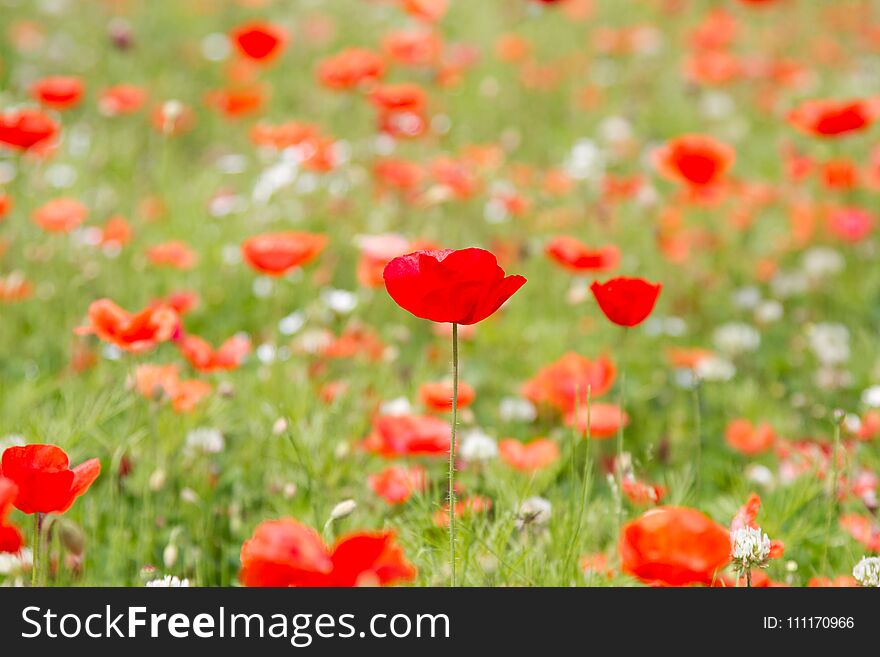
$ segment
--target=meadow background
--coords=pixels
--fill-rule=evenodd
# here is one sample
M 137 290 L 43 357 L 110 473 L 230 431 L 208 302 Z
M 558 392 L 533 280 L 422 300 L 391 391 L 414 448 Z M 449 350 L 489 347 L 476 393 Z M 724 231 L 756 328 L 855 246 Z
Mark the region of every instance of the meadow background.
M 62 129 L 57 149 L 38 157 L 0 149 L 0 190 L 13 200 L 0 225 L 0 354 L 0 445 L 42 441 L 62 446 L 75 464 L 98 456 L 103 474 L 63 518 L 83 544 L 76 558 L 57 536 L 52 550 L 61 556 L 51 582 L 63 585 L 141 585 L 145 566 L 204 585 L 235 585 L 241 545 L 263 519 L 293 517 L 318 529 L 328 541 L 353 529 L 393 528 L 423 586 L 447 583 L 447 534 L 433 520 L 444 499 L 444 459 L 413 459 L 428 470 L 430 487 L 401 506 L 387 505 L 367 484 L 388 462 L 358 448 L 381 404 L 409 402 L 412 414 L 424 414 L 418 386 L 450 377 L 449 336 L 398 308 L 383 290 L 358 283 L 359 236 L 393 232 L 449 248 L 482 246 L 528 282 L 499 313 L 479 325 L 461 347 L 461 377 L 477 394 L 461 419 L 462 450 L 473 431 L 491 439 L 549 437 L 559 445 L 560 459 L 530 476 L 495 458 L 462 460 L 459 480 L 465 491 L 491 500 L 492 508 L 459 521 L 460 578 L 465 585 L 632 585 L 637 581 L 617 571 L 615 490 L 607 475 L 615 440 L 582 440 L 552 412 L 523 410 L 521 385 L 570 350 L 592 359 L 606 355 L 626 371 L 626 447 L 636 478 L 664 488 L 663 504 L 694 506 L 726 527 L 753 490 L 761 495 L 760 528 L 786 545 L 767 571 L 771 581 L 803 586 L 813 577 L 847 575 L 877 537 L 857 541 L 838 520 L 857 514 L 876 532 L 877 441 L 860 435 L 880 385 L 880 272 L 874 233 L 850 243 L 824 229 L 824 208 L 856 205 L 876 217 L 880 175 L 876 128 L 833 141 L 801 134 L 784 118 L 803 99 L 879 96 L 880 4 L 868 0 L 748 2 L 685 0 L 577 0 L 548 4 L 518 0 L 453 1 L 436 23 L 413 18 L 399 2 L 359 0 L 142 1 L 0 0 L 0 110 L 33 103 L 29 86 L 44 75 L 76 75 L 86 84 L 81 103 L 56 115 Z M 417 66 L 389 63 L 384 82 L 416 82 L 428 97 L 426 133 L 411 139 L 383 135 L 364 92 L 327 90 L 315 77 L 319 62 L 353 45 L 381 52 L 383 36 L 400 29 L 430 30 L 443 44 L 439 61 Z M 238 370 L 209 374 L 193 372 L 171 344 L 134 356 L 75 333 L 93 300 L 106 297 L 133 311 L 182 289 L 197 293 L 200 303 L 183 317 L 187 331 L 216 345 L 234 334 L 247 334 L 254 348 Z M 667 139 L 696 131 L 733 145 L 737 158 L 729 176 L 741 184 L 712 203 L 683 202 L 677 186 L 657 175 L 649 153 Z M 382 189 L 374 163 L 390 156 L 428 167 L 439 156 L 462 158 L 478 145 L 495 159 L 471 169 L 478 184 L 466 198 L 448 194 L 428 173 L 412 196 Z M 316 261 L 282 279 L 263 278 L 241 261 L 239 245 L 252 234 L 303 229 L 327 235 L 328 245 Z M 621 343 L 620 330 L 604 319 L 587 288 L 591 280 L 621 273 L 664 284 L 654 315 Z M 253 144 L 250 129 L 259 123 L 312 122 L 333 140 L 334 166 L 313 172 L 285 154 Z M 210 395 L 186 413 L 144 398 L 128 384 L 137 364 L 173 362 L 213 387 Z M 717 10 L 730 15 L 737 29 L 724 51 L 757 70 L 720 80 L 695 79 L 687 67 L 696 52 L 693 34 Z M 287 48 L 270 65 L 241 73 L 226 34 L 257 17 L 288 30 Z M 591 245 L 616 244 L 623 255 L 613 274 L 573 275 L 544 255 L 547 240 L 564 233 Z M 826 467 L 791 467 L 792 444 L 808 441 L 827 457 L 835 435 L 835 409 L 845 412 L 843 482 L 831 498 Z M 56 197 L 75 197 L 89 209 L 85 223 L 67 234 L 48 234 L 30 219 L 36 208 Z M 231 117 L 205 99 L 212 90 L 235 88 L 237 74 L 266 92 L 256 111 Z M 736 418 L 773 426 L 774 447 L 749 457 L 727 444 L 724 429 Z M 721 380 L 701 380 L 670 362 L 670 348 L 708 349 L 723 364 Z M 145 107 L 125 117 L 100 112 L 101 91 L 124 82 L 146 90 Z M 382 355 L 330 356 L 324 347 L 353 327 L 373 332 Z M 198 258 L 190 269 L 155 265 L 146 250 L 171 239 L 185 242 Z M 150 114 L 171 100 L 192 111 L 192 128 L 171 136 L 156 128 Z M 858 183 L 842 189 L 822 180 L 821 163 L 848 159 L 858 171 Z M 101 246 L 100 229 L 117 214 L 127 219 L 134 237 L 123 246 Z M 519 525 L 522 501 L 537 496 L 550 503 L 549 517 Z M 799 180 L 791 176 L 791 148 L 817 163 L 815 172 Z M 798 241 L 791 215 L 815 212 L 816 229 Z M 222 434 L 222 448 L 208 449 L 191 435 L 202 428 Z M 347 517 L 327 522 L 334 505 L 350 498 L 358 505 Z M 608 567 L 584 574 L 583 555 L 603 555 Z M 682 253 L 667 242 L 671 223 L 687 237 Z M 636 518 L 650 506 L 623 500 L 625 519 Z M 8 558 L 0 578 L 11 584 L 22 575 Z M 30 284 L 27 295 L 10 294 L 13 279 Z M 630 191 L 608 191 L 614 180 L 632 180 Z M 326 385 L 343 381 L 346 388 L 329 400 Z M 27 533 L 28 519 L 14 511 L 10 518 Z M 616 403 L 619 380 L 602 400 Z M 783 61 L 791 73 L 766 72 Z

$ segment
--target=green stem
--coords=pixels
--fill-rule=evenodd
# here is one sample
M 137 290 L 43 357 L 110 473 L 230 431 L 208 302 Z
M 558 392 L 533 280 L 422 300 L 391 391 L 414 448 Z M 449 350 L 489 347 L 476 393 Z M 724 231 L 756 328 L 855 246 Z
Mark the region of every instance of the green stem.
M 695 464 L 696 469 L 695 474 L 696 499 L 700 499 L 702 484 L 701 474 L 702 464 L 702 448 L 703 444 L 702 429 L 702 403 L 700 391 L 701 381 L 697 378 L 694 383 L 693 392 L 694 420 L 695 441 L 696 445 Z
M 827 566 L 828 547 L 830 540 L 830 536 L 833 517 L 835 513 L 837 500 L 837 484 L 838 472 L 837 468 L 842 418 L 841 414 L 841 418 L 835 422 L 833 436 L 833 445 L 831 455 L 831 473 L 829 485 L 829 501 L 826 518 L 825 537 L 823 548 L 822 568 L 822 572 L 826 572 Z
M 39 581 L 38 572 L 38 566 L 41 562 L 42 534 L 43 513 L 35 513 L 33 525 L 32 552 L 31 586 L 36 587 Z
M 746 576 L 747 588 L 751 588 L 752 584 L 751 568 L 747 567 L 745 571 L 746 572 Z
M 453 380 L 452 419 L 448 471 L 449 522 L 450 559 L 451 575 L 451 586 L 456 587 L 455 523 L 455 493 L 454 488 L 455 460 L 458 390 L 458 323 L 452 323 Z
M 616 494 L 616 529 L 614 541 L 619 539 L 622 524 L 623 508 L 623 494 L 622 490 L 623 476 L 623 436 L 625 405 L 625 369 L 623 365 L 623 355 L 621 355 L 619 402 L 620 419 L 617 434 L 615 466 L 616 484 L 617 489 Z M 620 343 L 623 344 L 624 340 Z

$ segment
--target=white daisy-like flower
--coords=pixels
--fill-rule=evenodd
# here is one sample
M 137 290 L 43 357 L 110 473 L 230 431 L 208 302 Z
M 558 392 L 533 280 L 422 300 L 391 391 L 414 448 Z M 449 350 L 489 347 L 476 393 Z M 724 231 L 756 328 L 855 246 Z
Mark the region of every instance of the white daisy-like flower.
M 880 587 L 880 557 L 869 557 L 865 556 L 853 568 L 853 576 L 863 587 Z
M 719 350 L 730 356 L 734 356 L 743 353 L 756 351 L 760 344 L 760 334 L 755 328 L 747 324 L 741 323 L 729 323 L 718 327 L 713 334 L 713 341 Z
M 184 450 L 188 456 L 198 453 L 209 454 L 214 454 L 222 452 L 225 447 L 225 442 L 222 434 L 218 429 L 207 427 L 199 427 L 189 432 L 186 437 Z
M 765 567 L 770 557 L 771 542 L 767 534 L 762 532 L 760 528 L 744 527 L 731 532 L 731 558 L 738 569 L 745 569 L 753 567 Z
M 874 385 L 862 391 L 861 400 L 863 404 L 869 407 L 876 408 L 880 407 L 880 385 Z
M 720 382 L 729 381 L 736 374 L 736 368 L 731 362 L 723 358 L 713 356 L 708 358 L 700 359 L 696 366 L 695 371 L 700 380 L 710 382 Z
M 496 441 L 486 433 L 479 429 L 472 429 L 464 434 L 462 438 L 460 454 L 463 459 L 467 461 L 487 461 L 496 458 L 498 454 L 498 449 Z
M 808 327 L 807 336 L 811 349 L 821 363 L 828 365 L 838 365 L 850 359 L 850 333 L 845 326 L 835 323 L 820 323 Z
M 148 581 L 145 585 L 146 587 L 169 588 L 190 587 L 190 583 L 188 579 L 181 579 L 176 576 L 165 575 L 166 576 Z
M 503 421 L 532 422 L 537 416 L 537 411 L 534 405 L 529 401 L 525 399 L 514 397 L 506 397 L 501 400 L 499 408 L 499 415 Z
M 537 496 L 533 496 L 524 500 L 520 506 L 516 519 L 516 526 L 519 531 L 528 526 L 545 526 L 549 523 L 552 512 L 552 505 L 547 499 Z
M 409 415 L 412 411 L 412 407 L 408 399 L 404 397 L 400 397 L 381 403 L 380 412 L 383 415 L 396 416 Z

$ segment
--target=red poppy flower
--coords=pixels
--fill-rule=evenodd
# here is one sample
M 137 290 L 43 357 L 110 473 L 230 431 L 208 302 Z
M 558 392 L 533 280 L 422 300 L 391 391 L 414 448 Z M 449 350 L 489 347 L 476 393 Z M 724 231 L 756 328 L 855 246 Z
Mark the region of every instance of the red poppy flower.
M 16 508 L 25 513 L 65 513 L 71 506 L 77 497 L 85 493 L 99 475 L 101 467 L 98 459 L 91 459 L 70 470 L 68 455 L 56 445 L 32 444 L 30 445 L 9 447 L 3 453 L 0 474 L 14 483 L 18 490 L 13 503 Z
M 253 85 L 251 86 L 212 90 L 206 93 L 204 99 L 207 106 L 216 110 L 226 117 L 232 119 L 253 114 L 260 111 L 264 106 L 269 95 L 263 86 Z
M 665 497 L 666 491 L 663 486 L 648 483 L 637 479 L 632 476 L 624 478 L 621 484 L 622 491 L 633 504 L 639 505 L 658 504 Z
M 153 264 L 159 266 L 164 266 L 184 270 L 192 269 L 197 262 L 198 258 L 197 254 L 184 242 L 174 240 L 150 247 L 147 251 L 147 258 Z
M 450 381 L 424 383 L 419 389 L 419 395 L 422 402 L 428 409 L 436 411 L 452 411 L 453 383 Z M 460 381 L 458 388 L 458 394 L 457 401 L 459 410 L 467 407 L 475 400 L 475 392 L 472 387 Z
M 858 587 L 860 586 L 857 580 L 851 576 L 845 575 L 841 575 L 833 578 L 819 576 L 810 578 L 806 587 L 828 587 L 843 588 Z
M 718 572 L 729 562 L 730 542 L 728 531 L 697 510 L 684 507 L 660 507 L 646 512 L 638 519 L 625 525 L 622 529 L 619 546 L 622 570 L 649 584 L 657 586 L 684 586 L 696 584 L 710 585 Z
M 88 213 L 87 207 L 77 200 L 70 198 L 58 198 L 47 202 L 35 210 L 32 215 L 33 221 L 46 232 L 55 233 L 64 233 L 69 232 L 80 225 L 85 219 Z
M 123 84 L 111 87 L 103 91 L 99 100 L 99 109 L 102 114 L 110 117 L 133 113 L 139 110 L 145 103 L 147 99 L 147 94 L 142 88 L 132 85 Z
M 329 89 L 340 91 L 353 89 L 364 84 L 375 82 L 385 74 L 385 64 L 382 58 L 372 51 L 362 48 L 348 48 L 320 62 L 317 71 L 317 76 L 320 83 Z
M 601 272 L 609 271 L 617 266 L 620 260 L 620 249 L 613 245 L 606 245 L 593 250 L 572 236 L 559 236 L 554 238 L 546 245 L 545 252 L 548 257 L 564 268 L 576 272 L 590 271 Z
M 44 105 L 59 110 L 68 109 L 76 105 L 81 99 L 84 92 L 84 85 L 80 78 L 73 76 L 57 76 L 44 78 L 36 81 L 31 87 L 31 95 Z
M 33 293 L 33 284 L 29 281 L 19 272 L 13 272 L 4 277 L 0 277 L 0 302 L 10 303 L 15 302 L 22 301 L 31 297 Z
M 13 206 L 13 202 L 11 196 L 0 191 L 0 220 L 1 222 L 8 213 L 9 213 Z
M 575 411 L 568 412 L 564 418 L 565 425 L 573 427 L 582 435 L 586 437 L 588 425 L 591 439 L 605 439 L 617 434 L 622 424 L 625 428 L 629 423 L 629 416 L 616 405 L 608 403 L 597 402 L 589 404 L 589 408 L 585 405 L 581 406 Z
M 60 127 L 53 119 L 39 110 L 31 109 L 22 109 L 0 113 L 0 144 L 19 150 L 27 150 L 46 143 L 58 134 Z
M 604 283 L 592 282 L 591 289 L 601 310 L 610 321 L 618 325 L 626 327 L 633 327 L 644 321 L 651 313 L 661 290 L 662 284 L 653 284 L 641 278 L 617 277 Z
M 132 238 L 132 230 L 130 225 L 125 217 L 119 216 L 114 216 L 109 218 L 102 228 L 100 238 L 100 244 L 103 246 L 115 246 L 120 247 L 130 242 Z
M 854 514 L 847 514 L 839 518 L 839 525 L 845 530 L 857 541 L 861 543 L 869 550 L 875 552 L 880 552 L 880 526 L 871 518 Z
M 703 187 L 715 184 L 721 180 L 733 164 L 736 152 L 731 147 L 708 136 L 697 134 L 686 134 L 673 139 L 657 150 L 654 155 L 656 165 L 660 173 L 668 179 L 695 187 Z
M 197 336 L 188 335 L 182 337 L 177 341 L 177 345 L 185 359 L 196 369 L 203 372 L 207 372 L 236 369 L 251 350 L 251 341 L 246 336 L 234 336 L 228 339 L 216 350 L 205 340 Z
M 444 15 L 448 8 L 448 0 L 400 0 L 405 11 L 415 18 L 428 22 L 435 22 L 440 20 Z
M 230 37 L 240 55 L 250 60 L 263 63 L 269 62 L 275 58 L 282 52 L 287 41 L 287 35 L 285 31 L 277 26 L 263 21 L 254 21 L 239 26 L 231 32 Z
M 397 304 L 417 317 L 433 321 L 463 324 L 474 324 L 490 316 L 527 281 L 523 276 L 506 276 L 493 254 L 480 248 L 468 248 L 461 250 L 441 250 L 419 251 L 393 259 L 384 269 L 384 278 L 387 291 Z
M 424 468 L 417 466 L 389 466 L 378 474 L 368 476 L 368 482 L 372 490 L 380 497 L 388 503 L 394 505 L 405 503 L 413 493 L 424 489 L 427 481 Z
M 556 442 L 548 438 L 537 438 L 527 443 L 523 443 L 515 439 L 501 439 L 498 444 L 500 458 L 514 469 L 525 472 L 534 472 L 545 468 L 553 464 L 559 458 L 559 449 Z
M 775 433 L 773 429 L 767 422 L 754 426 L 747 419 L 738 419 L 730 422 L 725 431 L 725 439 L 728 445 L 748 456 L 752 456 L 760 454 L 771 448 L 775 440 Z
M 19 551 L 22 543 L 22 537 L 18 530 L 10 524 L 7 524 L 7 516 L 12 507 L 18 491 L 18 488 L 13 481 L 4 477 L 0 476 L 0 552 L 15 553 Z
M 179 329 L 179 316 L 171 307 L 163 305 L 150 306 L 135 314 L 131 314 L 108 299 L 101 299 L 91 303 L 88 310 L 89 324 L 76 330 L 78 334 L 95 334 L 101 339 L 133 353 L 138 353 L 150 350 L 159 343 L 171 339 Z
M 789 113 L 787 119 L 790 124 L 809 135 L 826 138 L 832 138 L 864 130 L 870 126 L 877 117 L 877 110 L 874 104 L 862 99 L 846 100 L 823 99 L 805 101 Z
M 827 215 L 827 226 L 830 233 L 842 240 L 853 243 L 862 241 L 872 233 L 874 226 L 874 220 L 871 214 L 865 210 L 857 207 L 840 207 L 830 209 Z
M 360 532 L 351 534 L 339 540 L 332 550 L 328 550 L 314 530 L 292 519 L 262 522 L 256 529 L 252 537 L 243 544 L 241 552 L 242 571 L 239 578 L 245 586 L 272 586 L 276 587 L 305 586 L 351 587 L 356 586 L 382 586 L 401 581 L 412 581 L 416 575 L 415 568 L 406 561 L 402 550 L 394 541 L 393 532 Z
M 258 272 L 272 276 L 282 276 L 294 268 L 309 263 L 319 255 L 325 246 L 327 241 L 325 235 L 302 232 L 283 232 L 257 235 L 246 240 L 241 247 L 242 254 L 246 262 Z
M 212 392 L 212 387 L 209 383 L 195 379 L 185 380 L 180 379 L 178 366 L 174 364 L 167 365 L 143 364 L 136 368 L 134 377 L 136 389 L 146 398 L 155 401 L 170 400 L 173 410 L 177 413 L 185 413 L 191 411 Z
M 488 498 L 477 495 L 473 495 L 464 498 L 457 502 L 455 506 L 455 514 L 456 521 L 462 518 L 489 512 L 492 507 L 492 501 Z M 434 524 L 441 528 L 445 528 L 449 526 L 449 505 L 447 502 L 442 508 L 437 510 L 433 515 Z
M 443 44 L 439 36 L 431 32 L 419 30 L 403 30 L 389 33 L 383 38 L 382 45 L 383 50 L 389 58 L 402 65 L 417 67 L 430 66 L 436 64 L 442 52 Z
M 426 244 L 417 244 L 396 233 L 377 234 L 358 237 L 358 243 L 361 253 L 357 268 L 357 274 L 358 282 L 365 287 L 374 288 L 383 285 L 384 281 L 383 275 L 385 266 L 394 258 L 407 253 L 422 246 L 426 248 L 431 248 Z
M 616 368 L 608 357 L 602 356 L 593 361 L 574 352 L 568 352 L 556 361 L 538 371 L 536 375 L 524 384 L 523 393 L 529 400 L 537 404 L 547 404 L 563 412 L 572 412 L 577 405 L 586 406 L 588 395 L 592 400 L 603 395 L 612 387 L 616 374 Z
M 437 417 L 400 415 L 402 416 L 380 416 L 374 419 L 371 433 L 363 440 L 363 448 L 367 451 L 386 457 L 411 455 L 443 456 L 449 453 L 451 434 L 450 425 Z

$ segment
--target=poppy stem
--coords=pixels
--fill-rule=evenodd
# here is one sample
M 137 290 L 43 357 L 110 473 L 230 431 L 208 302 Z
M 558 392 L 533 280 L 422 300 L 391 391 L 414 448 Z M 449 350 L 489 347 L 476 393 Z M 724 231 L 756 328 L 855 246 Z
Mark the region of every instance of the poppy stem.
M 625 346 L 628 329 L 624 327 L 620 342 L 620 378 L 619 399 L 618 403 L 620 416 L 617 433 L 616 455 L 615 460 L 616 492 L 616 531 L 614 541 L 619 540 L 622 523 L 623 509 L 623 492 L 622 488 L 623 478 L 623 434 L 625 411 L 625 361 Z
M 693 390 L 694 427 L 696 448 L 695 461 L 696 468 L 695 477 L 696 499 L 700 499 L 702 484 L 701 474 L 702 462 L 702 448 L 703 444 L 702 427 L 702 407 L 701 382 L 695 373 L 695 378 Z
M 844 414 L 838 411 L 839 417 L 835 417 L 835 421 L 833 435 L 833 442 L 830 460 L 831 469 L 829 485 L 829 501 L 826 518 L 825 537 L 823 548 L 822 567 L 822 573 L 827 570 L 828 547 L 830 540 L 831 527 L 836 508 L 838 469 L 838 450 L 840 442 L 841 425 L 844 418 Z
M 455 453 L 458 395 L 458 323 L 452 322 L 452 329 L 453 388 L 452 407 L 452 419 L 448 471 L 449 522 L 451 584 L 452 588 L 456 586 L 455 522 L 455 493 L 454 486 L 455 464 Z
M 752 580 L 751 569 L 750 567 L 746 567 L 745 574 L 746 572 L 746 578 L 747 588 L 751 588 L 752 586 Z
M 31 549 L 32 555 L 31 580 L 31 586 L 35 588 L 38 584 L 38 566 L 41 561 L 42 525 L 43 513 L 34 513 L 33 534 Z

